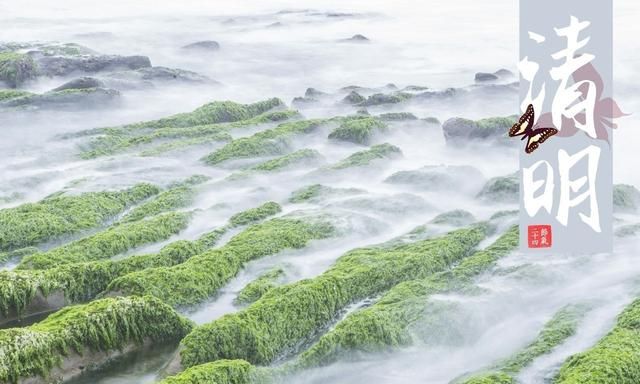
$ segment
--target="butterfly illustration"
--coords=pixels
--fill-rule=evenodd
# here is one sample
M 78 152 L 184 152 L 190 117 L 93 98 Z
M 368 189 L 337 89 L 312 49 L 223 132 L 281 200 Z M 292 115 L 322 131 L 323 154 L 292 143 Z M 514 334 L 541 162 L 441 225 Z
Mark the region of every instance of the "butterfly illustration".
M 558 130 L 554 128 L 533 128 L 534 120 L 535 115 L 533 105 L 529 104 L 524 114 L 520 118 L 518 122 L 513 125 L 509 132 L 509 136 L 512 137 L 523 135 L 521 140 L 528 139 L 525 148 L 525 152 L 529 154 L 536 150 L 540 145 L 550 137 L 558 133 Z

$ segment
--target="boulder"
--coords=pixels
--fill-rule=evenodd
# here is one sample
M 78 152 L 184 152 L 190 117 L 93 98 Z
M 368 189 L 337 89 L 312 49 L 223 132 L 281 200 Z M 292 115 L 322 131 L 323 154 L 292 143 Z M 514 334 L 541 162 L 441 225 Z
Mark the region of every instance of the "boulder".
M 11 88 L 16 88 L 26 81 L 36 77 L 38 73 L 37 66 L 33 59 L 29 55 L 13 52 L 0 52 L 0 82 L 4 83 Z
M 67 89 L 59 91 L 52 91 L 41 94 L 37 94 L 8 100 L 0 103 L 0 107 L 22 107 L 45 108 L 92 108 L 106 106 L 119 99 L 120 94 L 117 90 L 104 88 L 87 88 L 85 89 Z
M 400 171 L 393 174 L 384 180 L 385 183 L 407 185 L 421 190 L 442 191 L 467 191 L 475 193 L 480 189 L 485 181 L 485 178 L 479 170 L 471 166 L 435 165 L 430 166 L 426 166 L 416 170 Z
M 97 88 L 101 88 L 105 87 L 105 83 L 100 80 L 92 77 L 79 77 L 81 78 L 74 79 L 70 81 L 65 83 L 58 87 L 53 89 L 52 91 L 60 91 L 70 89 L 80 89 Z
M 478 194 L 477 198 L 486 201 L 508 203 L 517 203 L 519 199 L 519 188 L 520 184 L 519 173 L 517 172 L 509 175 L 496 177 L 489 179 Z
M 41 74 L 47 76 L 66 76 L 75 73 L 94 73 L 121 70 L 134 70 L 151 67 L 151 63 L 148 57 L 144 56 L 99 55 L 97 56 L 82 56 L 74 57 L 52 56 L 44 56 L 35 59 Z
M 358 105 L 366 101 L 366 98 L 361 95 L 354 90 L 342 99 L 342 102 L 346 104 L 354 105 Z
M 477 143 L 495 142 L 508 145 L 516 145 L 519 143 L 515 140 L 509 140 L 508 131 L 518 118 L 517 117 L 496 117 L 483 119 L 475 121 L 468 119 L 457 117 L 451 118 L 445 121 L 442 126 L 444 136 L 447 144 L 462 145 Z
M 220 46 L 218 42 L 210 40 L 202 41 L 196 42 L 186 45 L 182 47 L 183 50 L 213 52 L 219 50 Z
M 344 39 L 340 40 L 341 42 L 360 43 L 366 43 L 371 41 L 366 37 L 365 36 L 360 34 L 356 34 L 349 38 Z

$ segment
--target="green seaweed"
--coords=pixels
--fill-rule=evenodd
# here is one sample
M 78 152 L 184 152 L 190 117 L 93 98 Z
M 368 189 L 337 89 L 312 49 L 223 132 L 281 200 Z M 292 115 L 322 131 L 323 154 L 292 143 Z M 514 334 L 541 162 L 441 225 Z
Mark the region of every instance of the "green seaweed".
M 182 340 L 180 356 L 182 367 L 188 367 L 221 359 L 244 359 L 255 364 L 269 364 L 288 350 L 294 349 L 310 338 L 320 329 L 327 326 L 348 304 L 374 295 L 402 281 L 425 277 L 442 270 L 462 258 L 485 237 L 490 228 L 486 223 L 451 232 L 439 238 L 387 248 L 375 247 L 355 249 L 340 257 L 332 267 L 316 278 L 304 280 L 272 289 L 246 309 L 234 314 L 228 314 L 208 324 L 198 327 Z
M 335 234 L 335 229 L 328 222 L 320 220 L 306 220 L 283 217 L 269 220 L 263 223 L 253 225 L 234 237 L 224 246 L 195 256 L 183 263 L 172 267 L 153 268 L 131 273 L 114 280 L 108 287 L 109 291 L 120 294 L 151 294 L 174 306 L 183 305 L 190 305 L 201 302 L 212 295 L 225 283 L 239 272 L 246 262 L 290 248 L 302 248 L 311 240 L 327 238 Z
M 140 344 L 144 341 L 159 342 L 177 341 L 191 329 L 192 324 L 174 311 L 171 307 L 152 297 L 129 297 L 125 298 L 108 298 L 94 301 L 88 304 L 68 307 L 53 314 L 40 322 L 24 328 L 15 328 L 0 330 L 0 381 L 16 383 L 21 379 L 38 375 L 46 377 L 50 371 L 61 364 L 63 357 L 75 352 L 81 354 L 91 351 L 110 351 L 119 350 L 131 343 Z
M 640 382 L 640 299 L 636 299 L 619 315 L 614 328 L 591 348 L 568 358 L 564 363 L 554 381 L 555 384 L 635 384 Z
M 492 178 L 487 181 L 480 192 L 478 193 L 477 198 L 488 201 L 499 202 L 517 202 L 519 197 L 519 192 L 520 180 L 517 172 L 506 176 L 501 176 Z
M 124 222 L 136 221 L 148 217 L 179 208 L 184 208 L 193 202 L 193 199 L 196 194 L 195 185 L 208 181 L 209 177 L 197 175 L 188 179 L 184 182 L 176 184 L 167 190 L 159 194 L 153 199 L 134 208 L 123 217 L 121 221 Z
M 411 99 L 414 95 L 409 93 L 399 92 L 395 92 L 390 94 L 377 93 L 370 96 L 364 101 L 358 104 L 362 106 L 374 106 L 388 104 L 394 104 L 403 102 Z
M 44 298 L 57 291 L 63 292 L 66 303 L 77 303 L 91 299 L 104 290 L 111 281 L 118 277 L 131 272 L 148 268 L 176 265 L 185 261 L 192 256 L 203 252 L 207 249 L 200 243 L 180 240 L 163 247 L 157 254 L 136 255 L 122 260 L 107 260 L 63 265 L 43 270 L 24 270 L 0 271 L 0 313 L 5 316 L 12 314 L 22 317 L 26 308 L 30 305 L 39 292 Z
M 280 157 L 259 164 L 250 168 L 251 171 L 271 172 L 280 170 L 300 163 L 305 164 L 316 161 L 322 158 L 322 157 L 318 151 L 310 149 L 302 149 Z
M 282 209 L 280 205 L 274 202 L 267 202 L 256 208 L 251 208 L 239 213 L 232 216 L 229 220 L 229 225 L 232 227 L 236 227 L 253 223 L 260 221 L 270 216 L 276 215 L 282 211 Z
M 335 195 L 337 196 L 359 194 L 363 193 L 366 191 L 355 188 L 336 188 L 318 184 L 308 185 L 292 192 L 289 201 L 292 203 L 315 202 L 321 197 Z
M 328 137 L 330 139 L 351 142 L 364 145 L 370 144 L 371 140 L 376 133 L 385 131 L 389 128 L 383 121 L 375 117 L 366 116 L 346 120 L 330 133 Z
M 266 368 L 255 367 L 249 363 L 243 360 L 221 360 L 192 367 L 177 375 L 169 377 L 163 380 L 160 384 L 201 384 L 205 383 L 214 384 L 232 384 L 269 383 L 270 374 Z
M 266 112 L 247 119 L 230 122 L 224 122 L 184 127 L 172 127 L 140 128 L 131 130 L 131 127 L 126 126 L 122 127 L 104 128 L 84 132 L 84 134 L 103 134 L 90 142 L 81 153 L 81 157 L 87 159 L 120 153 L 132 148 L 142 145 L 151 144 L 163 140 L 161 144 L 143 151 L 142 155 L 149 156 L 163 153 L 172 150 L 215 141 L 232 141 L 232 137 L 228 132 L 233 129 L 270 123 L 286 120 L 298 116 L 296 111 L 287 110 L 283 111 Z
M 238 295 L 234 301 L 238 304 L 249 304 L 254 302 L 264 295 L 268 291 L 278 286 L 278 282 L 285 273 L 282 268 L 275 268 L 264 273 L 248 284 L 238 293 Z
M 7 89 L 0 89 L 0 102 L 21 97 L 29 96 L 34 95 L 30 92 L 24 91 L 25 90 Z
M 354 153 L 341 161 L 329 167 L 329 169 L 338 170 L 355 167 L 359 167 L 368 165 L 374 161 L 380 159 L 392 159 L 403 155 L 402 154 L 401 150 L 397 147 L 387 143 L 375 145 L 366 150 L 361 151 Z
M 65 264 L 99 260 L 112 257 L 141 245 L 164 240 L 186 228 L 192 213 L 187 212 L 181 213 L 171 212 L 144 220 L 117 224 L 103 231 L 45 252 L 38 253 L 25 257 L 18 266 L 19 269 L 44 269 Z
M 531 364 L 536 358 L 549 353 L 555 348 L 564 342 L 569 337 L 574 335 L 578 326 L 588 309 L 586 305 L 568 305 L 559 310 L 544 326 L 543 328 L 533 341 L 521 350 L 512 356 L 496 364 L 487 371 L 470 375 L 454 381 L 457 384 L 490 384 L 517 383 L 515 376 L 525 368 Z M 586 383 L 584 380 L 579 383 Z
M 429 305 L 428 297 L 434 294 L 463 288 L 469 284 L 474 277 L 493 266 L 498 259 L 508 254 L 517 248 L 519 239 L 517 226 L 513 226 L 490 246 L 464 259 L 455 267 L 449 271 L 443 271 L 429 276 L 423 279 L 416 279 L 403 282 L 393 287 L 372 306 L 350 314 L 333 329 L 324 335 L 309 349 L 302 354 L 296 363 L 297 368 L 316 366 L 328 364 L 356 350 L 370 352 L 392 347 L 405 346 L 412 343 L 411 326 L 424 317 Z
M 33 60 L 29 55 L 15 52 L 0 52 L 0 82 L 5 82 L 9 88 L 16 88 L 24 82 L 29 79 L 36 77 L 37 73 L 37 66 Z
M 249 137 L 245 137 L 236 139 L 214 152 L 204 157 L 203 161 L 211 166 L 228 160 L 250 158 L 264 156 L 273 156 L 286 154 L 289 150 L 290 146 L 288 141 L 290 137 L 301 134 L 310 133 L 314 131 L 324 124 L 327 120 L 319 119 L 305 120 L 283 123 L 274 128 L 259 132 Z
M 181 113 L 168 117 L 156 120 L 131 124 L 123 126 L 123 129 L 128 131 L 149 128 L 155 129 L 160 128 L 173 128 L 190 127 L 209 124 L 233 122 L 250 119 L 275 108 L 284 107 L 284 103 L 279 98 L 273 98 L 251 104 L 241 104 L 230 101 L 217 101 L 206 104 L 189 113 Z
M 36 203 L 23 204 L 17 207 L 0 210 L 0 251 L 6 251 L 39 244 L 45 241 L 57 239 L 63 235 L 73 234 L 88 229 L 97 227 L 130 206 L 158 193 L 160 188 L 149 184 L 139 184 L 131 188 L 113 192 L 92 192 L 74 196 L 68 196 L 64 195 L 48 198 Z
M 101 292 L 105 290 L 110 282 L 119 277 L 135 271 L 159 267 L 168 267 L 182 263 L 192 256 L 202 253 L 213 246 L 228 229 L 257 222 L 277 213 L 281 210 L 280 206 L 272 202 L 268 202 L 258 207 L 249 209 L 233 216 L 227 225 L 204 234 L 196 241 L 178 240 L 165 246 L 156 254 L 135 255 L 121 260 L 106 260 L 63 265 L 43 270 L 26 270 L 0 271 L 0 313 L 6 316 L 12 313 L 21 317 L 25 309 L 33 300 L 38 292 L 45 297 L 57 291 L 62 291 L 66 302 L 75 303 L 91 299 Z M 194 182 L 198 177 L 192 177 L 183 183 Z

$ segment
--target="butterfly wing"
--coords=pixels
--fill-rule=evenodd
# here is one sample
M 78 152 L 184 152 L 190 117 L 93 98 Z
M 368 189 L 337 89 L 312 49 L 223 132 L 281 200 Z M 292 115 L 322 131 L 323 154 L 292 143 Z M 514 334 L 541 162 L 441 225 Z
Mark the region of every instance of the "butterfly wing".
M 523 135 L 526 132 L 531 130 L 533 125 L 535 115 L 533 105 L 529 104 L 524 114 L 520 117 L 519 121 L 515 123 L 509 131 L 509 136 L 512 137 Z
M 539 128 L 532 131 L 531 134 L 527 135 L 528 138 L 527 143 L 525 148 L 525 152 L 529 154 L 535 150 L 545 141 L 550 137 L 558 133 L 558 130 L 554 128 Z

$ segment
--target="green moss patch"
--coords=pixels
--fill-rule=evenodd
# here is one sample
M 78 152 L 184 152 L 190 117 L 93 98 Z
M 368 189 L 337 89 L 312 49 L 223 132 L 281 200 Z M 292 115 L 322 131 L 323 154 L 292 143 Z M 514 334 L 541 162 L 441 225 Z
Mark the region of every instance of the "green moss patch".
M 259 132 L 249 137 L 245 137 L 234 140 L 230 143 L 203 158 L 203 161 L 208 164 L 213 165 L 229 160 L 251 158 L 265 156 L 271 156 L 284 155 L 290 150 L 289 139 L 296 135 L 311 133 L 328 121 L 321 119 L 314 119 L 283 123 L 274 128 Z
M 280 205 L 274 202 L 267 202 L 258 207 L 249 209 L 234 215 L 229 219 L 229 226 L 236 227 L 246 225 L 260 221 L 270 216 L 278 214 L 282 210 Z
M 81 157 L 87 159 L 124 152 L 130 149 L 144 145 L 159 144 L 143 151 L 141 155 L 148 156 L 157 155 L 168 151 L 215 141 L 233 141 L 229 131 L 238 128 L 276 122 L 286 120 L 297 116 L 297 111 L 283 111 L 267 112 L 242 120 L 227 122 L 216 122 L 208 124 L 181 127 L 169 126 L 137 126 L 133 128 L 129 126 L 99 129 L 85 132 L 85 134 L 97 134 L 101 135 L 91 141 L 81 152 Z
M 43 321 L 25 328 L 17 328 L 0 330 L 0 379 L 4 382 L 16 382 L 22 378 L 39 375 L 46 376 L 52 369 L 61 364 L 63 357 L 73 352 L 80 354 L 90 351 L 107 351 L 118 350 L 131 343 L 140 344 L 144 341 L 163 342 L 178 340 L 192 328 L 191 323 L 177 314 L 171 307 L 152 297 L 129 297 L 125 298 L 109 298 L 95 301 L 91 303 L 66 308 L 50 316 Z
M 0 210 L 0 251 L 11 250 L 39 244 L 45 241 L 56 239 L 63 235 L 73 234 L 83 230 L 97 227 L 110 218 L 123 211 L 128 207 L 158 193 L 159 189 L 151 184 L 138 184 L 132 188 L 114 192 L 96 192 L 86 193 L 76 196 L 57 196 L 45 199 L 39 202 L 24 204 L 17 207 Z
M 30 92 L 24 91 L 23 90 L 9 89 L 0 89 L 0 102 L 7 100 L 9 100 L 21 97 L 29 96 L 34 95 Z
M 434 294 L 462 288 L 468 285 L 474 277 L 493 266 L 498 259 L 508 254 L 518 247 L 518 227 L 512 227 L 489 247 L 463 259 L 458 265 L 449 271 L 443 271 L 422 279 L 403 282 L 392 288 L 374 305 L 349 315 L 332 330 L 320 338 L 316 344 L 302 354 L 296 363 L 297 367 L 308 367 L 328 364 L 335 361 L 340 357 L 357 351 L 370 352 L 383 350 L 387 348 L 412 344 L 411 326 L 425 317 L 429 306 L 428 297 Z M 398 244 L 396 241 L 389 244 Z
M 387 143 L 375 145 L 366 150 L 361 151 L 354 153 L 341 161 L 329 167 L 329 169 L 338 170 L 369 165 L 376 160 L 385 159 L 390 160 L 402 156 L 401 150 L 397 147 Z
M 364 101 L 357 105 L 364 106 L 374 106 L 388 104 L 395 104 L 403 102 L 412 99 L 413 95 L 409 93 L 399 92 L 395 92 L 390 94 L 377 93 L 370 96 Z
M 279 280 L 286 274 L 282 268 L 275 268 L 264 273 L 244 287 L 238 294 L 235 300 L 235 303 L 240 304 L 249 304 L 254 302 L 264 295 L 267 292 L 279 285 Z
M 316 202 L 323 198 L 328 198 L 334 196 L 346 196 L 366 193 L 365 190 L 354 188 L 336 188 L 318 184 L 314 184 L 300 188 L 292 192 L 289 201 L 293 203 Z
M 316 162 L 323 158 L 318 151 L 310 149 L 303 149 L 262 163 L 250 168 L 251 171 L 271 172 L 281 170 L 296 165 L 304 165 Z
M 136 123 L 122 127 L 127 130 L 131 130 L 147 128 L 171 128 L 190 127 L 209 124 L 241 121 L 249 119 L 275 108 L 283 107 L 284 103 L 279 99 L 273 98 L 251 104 L 241 104 L 230 101 L 218 101 L 206 104 L 198 108 L 191 112 L 177 114 L 169 117 L 151 121 Z
M 173 267 L 149 269 L 129 274 L 115 280 L 107 287 L 110 291 L 123 294 L 150 294 L 160 298 L 170 305 L 189 305 L 201 302 L 213 294 L 228 281 L 237 274 L 246 262 L 287 249 L 304 247 L 310 240 L 326 238 L 336 234 L 333 226 L 322 220 L 306 220 L 283 217 L 272 219 L 263 223 L 253 225 L 234 237 L 224 246 L 193 257 L 184 263 Z
M 0 82 L 3 82 L 11 88 L 16 88 L 28 79 L 35 78 L 37 75 L 37 66 L 33 60 L 29 55 L 13 52 L 0 52 Z
M 44 298 L 57 291 L 63 292 L 65 303 L 77 303 L 91 299 L 106 289 L 107 285 L 116 278 L 131 272 L 148 268 L 176 265 L 185 261 L 191 256 L 204 252 L 207 248 L 200 242 L 194 242 L 179 240 L 164 247 L 156 254 L 137 255 L 118 261 L 109 260 L 63 265 L 44 270 L 26 270 L 0 271 L 0 313 L 5 316 L 15 314 L 19 319 L 39 292 Z
M 140 205 L 133 209 L 123 217 L 122 221 L 127 222 L 134 221 L 162 213 L 179 208 L 183 208 L 191 204 L 196 193 L 195 186 L 209 180 L 207 176 L 196 175 L 182 182 L 172 186 L 167 190 L 161 193 L 151 200 Z
M 234 384 L 265 383 L 269 382 L 269 374 L 266 368 L 255 367 L 243 360 L 219 360 L 219 361 L 203 364 L 190 368 L 179 374 L 165 379 L 160 384 L 201 384 L 205 383 L 218 384 Z
M 453 263 L 461 259 L 484 238 L 489 230 L 488 226 L 483 224 L 452 232 L 439 238 L 385 248 L 373 247 L 352 250 L 339 258 L 331 268 L 316 278 L 304 280 L 272 289 L 242 312 L 227 315 L 208 324 L 198 327 L 182 341 L 181 362 L 183 366 L 188 367 L 215 360 L 240 358 L 256 364 L 269 364 L 285 352 L 294 350 L 331 322 L 349 304 L 374 295 L 402 281 L 424 277 L 443 270 Z
M 635 299 L 618 317 L 616 324 L 612 330 L 598 342 L 595 346 L 588 350 L 574 355 L 567 359 L 562 366 L 554 382 L 558 384 L 634 384 L 640 382 L 640 299 Z
M 368 116 L 366 117 L 362 117 L 349 119 L 345 119 L 339 127 L 335 129 L 329 134 L 328 139 L 351 142 L 364 145 L 369 145 L 374 135 L 377 133 L 386 131 L 388 127 L 384 122 L 377 118 Z
M 520 181 L 518 172 L 507 176 L 496 177 L 489 179 L 478 194 L 478 198 L 486 201 L 512 203 L 518 201 Z
M 62 265 L 110 258 L 138 246 L 164 240 L 186 228 L 190 218 L 191 213 L 167 213 L 150 219 L 117 224 L 101 232 L 56 248 L 46 252 L 38 253 L 25 257 L 19 265 L 18 269 L 44 269 Z

